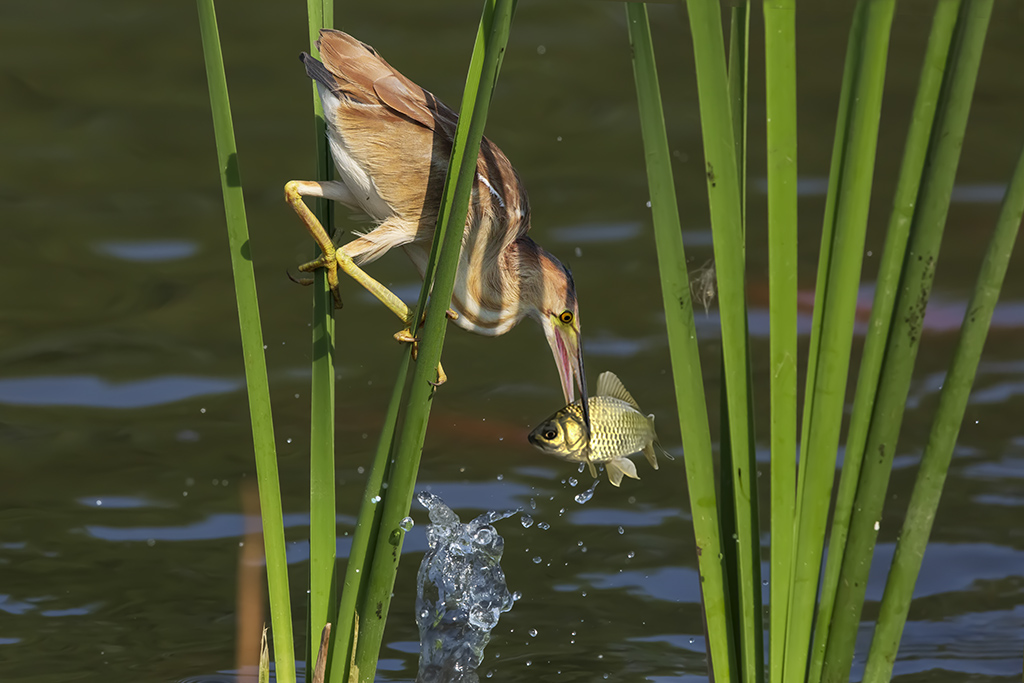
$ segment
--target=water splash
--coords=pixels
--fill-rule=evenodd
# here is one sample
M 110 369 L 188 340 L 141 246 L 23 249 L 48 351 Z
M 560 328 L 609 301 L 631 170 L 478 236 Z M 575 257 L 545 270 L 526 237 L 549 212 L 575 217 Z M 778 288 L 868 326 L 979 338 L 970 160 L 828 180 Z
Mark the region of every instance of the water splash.
M 421 651 L 417 683 L 477 682 L 478 678 L 476 671 L 483 659 L 484 649 L 502 612 L 511 610 L 515 596 L 508 591 L 500 564 L 504 541 L 490 524 L 513 515 L 519 511 L 486 512 L 467 524 L 462 524 L 457 515 L 435 495 L 424 492 L 418 495 L 418 501 L 428 509 L 431 522 L 427 527 L 428 550 L 418 570 L 416 609 Z
M 578 494 L 574 497 L 575 501 L 580 504 L 585 504 L 592 498 L 596 488 L 601 480 L 599 479 L 594 479 L 592 485 L 586 490 Z

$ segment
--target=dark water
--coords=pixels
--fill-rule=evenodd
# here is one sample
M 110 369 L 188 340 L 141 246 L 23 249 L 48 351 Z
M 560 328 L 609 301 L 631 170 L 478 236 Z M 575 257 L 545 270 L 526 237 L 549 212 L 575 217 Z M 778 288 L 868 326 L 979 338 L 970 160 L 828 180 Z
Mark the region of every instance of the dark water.
M 240 484 L 254 476 L 237 328 L 197 20 L 193 3 L 106 2 L 7 3 L 0 11 L 0 206 L 2 211 L 0 367 L 0 678 L 6 682 L 230 680 L 235 658 L 236 569 L 243 526 Z M 467 519 L 481 510 L 524 506 L 550 529 L 503 522 L 507 584 L 524 596 L 497 626 L 482 671 L 502 681 L 698 680 L 705 672 L 692 535 L 681 458 L 616 490 L 604 483 L 586 506 L 573 499 L 589 482 L 573 468 L 535 453 L 524 435 L 561 402 L 554 365 L 537 326 L 527 321 L 502 339 L 482 339 L 452 328 L 443 358 L 451 381 L 437 395 L 420 480 Z M 590 371 L 614 370 L 658 421 L 662 444 L 680 456 L 624 15 L 617 3 L 521 3 L 487 131 L 516 164 L 532 195 L 535 237 L 576 271 Z M 1024 346 L 1024 279 L 1011 270 L 979 373 L 895 671 L 905 680 L 1019 681 L 1024 630 Z M 314 251 L 281 196 L 285 181 L 312 175 L 311 89 L 295 56 L 308 44 L 302 4 L 221 2 L 219 7 L 262 309 L 291 550 L 296 617 L 302 624 L 306 550 L 310 296 L 284 275 Z M 976 97 L 882 532 L 881 561 L 890 555 L 959 323 L 1018 146 L 1024 141 L 1021 4 L 998 2 Z M 339 314 L 338 445 L 339 531 L 349 531 L 398 361 L 395 318 L 346 282 L 346 308 Z M 453 105 L 458 101 L 477 16 L 476 3 L 338 3 L 337 24 L 377 47 L 394 65 Z M 801 284 L 807 325 L 848 8 L 801 15 L 800 38 Z M 652 9 L 687 247 L 696 266 L 711 256 L 691 49 L 681 10 Z M 928 2 L 901 4 L 895 25 L 865 275 L 870 282 L 878 258 L 928 23 Z M 761 64 L 752 57 L 749 291 L 756 382 L 763 392 L 768 382 Z M 414 575 L 423 549 L 423 511 L 416 510 L 381 661 L 381 680 L 407 680 L 415 670 Z M 417 286 L 413 268 L 395 254 L 372 266 L 372 273 L 410 297 Z M 715 309 L 697 317 L 709 387 L 716 394 Z M 866 617 L 873 617 L 885 575 L 880 564 L 871 581 Z M 758 423 L 762 461 L 767 463 L 767 412 Z M 865 286 L 860 320 L 867 321 L 871 286 Z M 760 20 L 754 19 L 753 55 L 760 49 Z

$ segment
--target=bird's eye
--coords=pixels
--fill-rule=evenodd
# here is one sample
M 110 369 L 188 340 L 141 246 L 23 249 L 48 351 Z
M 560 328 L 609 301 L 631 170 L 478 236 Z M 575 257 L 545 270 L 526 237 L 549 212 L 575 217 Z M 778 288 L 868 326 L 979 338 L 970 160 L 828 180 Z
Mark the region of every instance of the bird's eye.
M 560 314 L 559 318 L 561 322 L 567 325 L 572 323 L 574 318 L 573 314 L 570 310 L 565 310 Z
M 546 430 L 542 436 L 547 440 L 554 440 L 557 435 L 556 431 L 552 430 Z

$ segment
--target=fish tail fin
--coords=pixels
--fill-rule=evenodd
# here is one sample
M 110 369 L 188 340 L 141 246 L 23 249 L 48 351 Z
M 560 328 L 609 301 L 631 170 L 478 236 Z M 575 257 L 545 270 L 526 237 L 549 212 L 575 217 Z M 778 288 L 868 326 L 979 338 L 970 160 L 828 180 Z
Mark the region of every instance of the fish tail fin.
M 650 431 L 652 439 L 644 448 L 644 455 L 654 470 L 660 469 L 659 468 L 653 444 L 657 439 L 655 428 L 655 414 L 649 414 L 646 418 L 650 427 Z
M 620 486 L 623 476 L 627 476 L 634 479 L 639 479 L 634 463 L 626 457 L 613 459 L 606 464 L 606 468 L 610 483 L 616 487 Z

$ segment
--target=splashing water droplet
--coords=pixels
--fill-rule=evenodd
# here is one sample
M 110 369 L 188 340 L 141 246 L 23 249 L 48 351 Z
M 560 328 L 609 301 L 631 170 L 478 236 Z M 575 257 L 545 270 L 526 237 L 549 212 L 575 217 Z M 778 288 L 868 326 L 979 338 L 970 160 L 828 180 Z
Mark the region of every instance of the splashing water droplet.
M 375 504 L 379 502 L 380 502 L 381 498 L 379 495 L 378 496 L 374 496 L 371 500 L 372 503 Z
M 582 474 L 585 470 L 586 466 L 586 464 L 581 462 L 578 468 L 578 472 Z
M 521 522 L 523 527 L 527 528 L 531 527 L 534 523 L 533 519 L 530 515 L 526 514 L 521 514 Z
M 621 526 L 619 526 L 617 530 L 618 532 L 618 534 L 623 535 L 625 532 L 624 528 Z
M 523 596 L 520 591 L 514 591 L 512 594 L 512 600 L 515 601 L 521 600 Z
M 399 526 L 403 532 L 408 532 L 413 528 L 414 524 L 414 520 L 410 517 L 407 516 L 401 520 Z
M 533 497 L 530 500 L 530 505 L 531 509 L 536 510 L 537 506 L 536 501 Z
M 635 553 L 634 551 L 630 551 L 627 555 L 628 560 L 629 559 L 633 559 L 635 557 Z
M 580 504 L 586 504 L 593 496 L 600 479 L 595 479 L 591 486 L 586 490 L 575 496 L 576 502 Z
M 573 477 L 568 477 L 568 482 L 571 487 L 575 487 L 579 484 L 577 479 Z
M 550 529 L 550 524 L 549 524 L 545 522 L 541 522 L 539 523 L 538 524 L 538 528 L 542 530 L 546 530 Z
M 531 637 L 535 637 L 539 634 L 538 633 L 537 629 L 533 628 L 535 629 L 530 629 L 529 634 Z
M 539 556 L 535 556 L 532 560 L 534 564 L 539 564 L 542 562 L 542 558 Z

